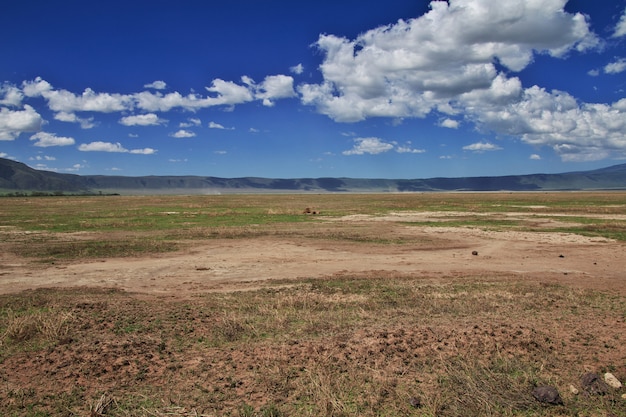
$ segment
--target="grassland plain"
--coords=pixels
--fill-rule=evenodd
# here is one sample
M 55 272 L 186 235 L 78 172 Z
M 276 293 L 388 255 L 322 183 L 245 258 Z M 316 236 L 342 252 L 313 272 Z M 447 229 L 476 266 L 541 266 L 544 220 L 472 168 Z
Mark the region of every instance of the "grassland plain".
M 609 389 L 603 396 L 584 393 L 580 377 L 586 372 L 610 373 L 626 381 L 626 255 L 626 192 L 594 193 L 483 193 L 365 194 L 1 198 L 0 208 L 0 414 L 10 416 L 84 415 L 131 416 L 497 416 L 626 416 L 625 389 Z M 533 387 L 555 385 L 565 405 L 547 407 L 531 397 Z

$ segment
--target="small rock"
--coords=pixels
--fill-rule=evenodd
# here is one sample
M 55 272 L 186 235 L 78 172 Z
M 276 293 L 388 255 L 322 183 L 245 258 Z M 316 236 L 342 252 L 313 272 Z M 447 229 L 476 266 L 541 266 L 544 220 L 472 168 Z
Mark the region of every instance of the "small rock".
M 573 395 L 577 395 L 579 392 L 579 391 L 574 385 L 570 384 L 569 386 L 569 390 Z
M 478 254 L 478 252 L 476 251 L 472 251 L 472 255 L 477 256 Z
M 557 389 L 551 386 L 540 386 L 542 387 L 537 387 L 533 390 L 532 394 L 535 399 L 540 402 L 553 405 L 563 405 L 562 399 Z
M 421 399 L 418 397 L 412 397 L 409 399 L 409 403 L 412 407 L 416 408 L 420 408 L 421 406 Z
M 607 384 L 613 388 L 618 389 L 622 388 L 622 383 L 612 374 L 608 372 L 604 374 L 604 379 Z
M 626 393 L 625 393 L 621 395 L 621 398 L 625 400 L 626 400 Z
M 603 395 L 607 394 L 609 390 L 609 386 L 595 373 L 590 372 L 583 375 L 581 379 L 581 385 L 585 391 L 590 394 L 597 395 Z

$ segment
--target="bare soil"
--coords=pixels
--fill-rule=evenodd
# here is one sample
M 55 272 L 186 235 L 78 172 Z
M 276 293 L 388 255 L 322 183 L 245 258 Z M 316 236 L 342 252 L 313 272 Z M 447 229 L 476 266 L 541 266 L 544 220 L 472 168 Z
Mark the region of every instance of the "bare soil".
M 35 288 L 84 286 L 110 288 L 149 294 L 166 294 L 176 297 L 206 291 L 227 291 L 255 288 L 263 281 L 332 276 L 336 274 L 356 274 L 371 271 L 385 271 L 404 275 L 449 277 L 456 276 L 505 276 L 534 281 L 563 283 L 577 287 L 605 290 L 626 294 L 626 254 L 624 244 L 604 238 L 592 238 L 569 233 L 524 232 L 520 231 L 493 231 L 464 227 L 440 227 L 398 226 L 396 222 L 437 221 L 456 215 L 448 213 L 405 213 L 386 216 L 352 215 L 333 220 L 337 222 L 349 222 L 353 227 L 369 227 L 368 234 L 389 233 L 390 227 L 397 237 L 410 237 L 412 243 L 398 245 L 291 237 L 261 237 L 196 241 L 186 249 L 172 253 L 142 257 L 94 260 L 54 265 L 37 265 L 6 252 L 0 254 L 0 293 L 10 293 Z M 543 219 L 540 226 L 558 226 L 558 222 Z M 524 216 L 509 212 L 509 216 Z

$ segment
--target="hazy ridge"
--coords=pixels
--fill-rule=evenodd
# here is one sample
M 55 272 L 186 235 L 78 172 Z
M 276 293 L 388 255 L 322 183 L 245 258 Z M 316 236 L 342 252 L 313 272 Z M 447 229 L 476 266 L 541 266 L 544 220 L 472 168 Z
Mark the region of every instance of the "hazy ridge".
M 449 191 L 517 191 L 622 190 L 626 189 L 626 164 L 615 165 L 602 169 L 554 174 L 534 174 L 524 175 L 413 179 L 311 178 L 276 179 L 256 177 L 224 178 L 208 176 L 120 176 L 64 174 L 33 169 L 22 163 L 7 159 L 0 158 L 0 189 L 6 192 L 25 191 L 76 193 L 86 193 L 101 192 L 127 194 L 209 194 L 213 193 L 312 192 L 426 192 Z

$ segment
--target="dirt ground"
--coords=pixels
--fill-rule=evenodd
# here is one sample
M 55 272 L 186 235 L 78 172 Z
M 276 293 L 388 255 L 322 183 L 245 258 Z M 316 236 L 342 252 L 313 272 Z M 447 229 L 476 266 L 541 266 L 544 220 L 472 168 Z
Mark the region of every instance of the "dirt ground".
M 180 296 L 197 292 L 238 290 L 257 287 L 259 281 L 317 277 L 380 271 L 419 276 L 461 277 L 465 275 L 495 277 L 504 276 L 546 282 L 559 282 L 578 287 L 605 290 L 626 294 L 626 249 L 623 243 L 603 238 L 591 238 L 569 233 L 524 232 L 520 231 L 488 231 L 477 228 L 457 227 L 437 227 L 401 226 L 397 222 L 435 221 L 454 217 L 456 213 L 394 213 L 386 217 L 360 215 L 346 216 L 330 222 L 348 222 L 355 227 L 369 227 L 375 235 L 377 226 L 381 231 L 393 228 L 397 236 L 410 236 L 415 243 L 396 245 L 346 242 L 341 240 L 286 237 L 219 239 L 195 242 L 191 247 L 175 253 L 143 257 L 109 259 L 48 266 L 33 265 L 6 252 L 0 255 L 0 294 L 42 287 L 70 287 L 81 286 L 115 288 L 134 292 Z M 542 218 L 540 226 L 558 227 L 558 222 Z M 522 213 L 506 213 L 510 218 L 525 219 Z
M 495 383 L 490 396 L 501 395 L 497 370 L 482 367 L 484 363 L 532 364 L 537 381 L 556 381 L 569 409 L 540 412 L 536 415 L 620 415 L 626 408 L 621 391 L 596 403 L 568 392 L 569 385 L 579 388 L 579 375 L 609 369 L 624 381 L 626 377 L 626 322 L 622 312 L 596 313 L 593 306 L 579 305 L 575 295 L 542 294 L 541 286 L 555 284 L 626 296 L 626 247 L 623 242 L 564 233 L 422 225 L 418 222 L 449 220 L 464 213 L 407 212 L 378 216 L 354 215 L 324 220 L 329 236 L 271 236 L 197 240 L 180 251 L 150 256 L 39 264 L 5 251 L 0 254 L 0 295 L 50 287 L 63 288 L 67 295 L 54 295 L 55 308 L 70 310 L 71 329 L 43 351 L 26 349 L 4 358 L 0 370 L 0 411 L 27 416 L 33 410 L 43 410 L 51 415 L 106 415 L 106 406 L 98 410 L 98 399 L 106 403 L 138 401 L 128 413 L 112 406 L 113 415 L 373 415 L 396 409 L 396 415 L 461 415 L 450 404 L 466 397 L 467 381 L 451 383 L 448 389 L 462 388 L 450 394 L 441 393 L 441 379 L 468 376 L 483 384 Z M 289 293 L 290 285 L 298 279 L 341 277 L 418 278 L 433 284 L 455 281 L 492 282 L 512 281 L 533 284 L 520 299 L 506 300 L 498 290 L 466 295 L 474 300 L 471 314 L 450 320 L 448 316 L 419 310 L 424 303 L 416 303 L 411 312 L 417 317 L 399 316 L 383 327 L 362 308 L 364 325 L 352 330 L 330 330 L 314 339 L 303 334 L 288 340 L 246 342 L 246 332 L 264 333 L 262 321 L 249 328 L 236 312 L 230 317 L 198 294 L 232 292 L 230 305 L 246 302 L 245 294 L 270 282 L 286 291 L 274 302 L 305 309 L 320 304 L 311 314 L 333 308 L 333 303 L 350 303 L 335 292 Z M 330 236 L 336 225 L 349 225 L 350 230 L 367 229 L 367 235 L 405 237 L 402 244 L 341 239 Z M 502 215 L 540 228 L 559 228 L 559 223 L 545 215 L 539 219 L 517 212 Z M 521 410 L 537 407 L 523 380 L 515 397 Z M 268 305 L 268 329 L 290 323 Z M 424 294 L 445 312 L 445 303 L 456 303 L 445 294 Z M 46 293 L 26 291 L 28 302 L 48 303 Z M 551 318 L 571 309 L 580 313 L 554 322 Z M 314 412 L 293 411 L 304 399 Z M 520 314 L 501 314 L 508 301 Z M 223 346 L 202 345 L 213 336 Z M 28 341 L 28 335 L 17 332 L 13 339 Z M 361 413 L 346 412 L 357 402 Z M 271 414 L 273 405 L 288 411 Z M 418 397 L 424 414 L 414 407 Z M 348 397 L 358 390 L 361 398 Z M 499 403 L 508 404 L 511 400 L 503 397 Z M 592 408 L 597 411 L 569 414 Z M 149 331 L 158 322 L 163 327 Z M 312 323 L 311 333 L 319 332 Z

